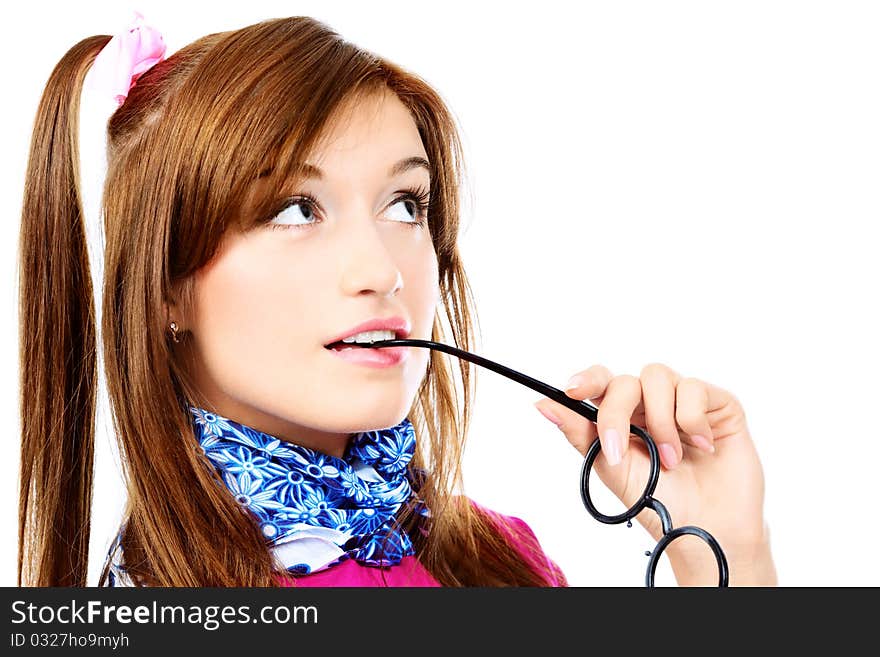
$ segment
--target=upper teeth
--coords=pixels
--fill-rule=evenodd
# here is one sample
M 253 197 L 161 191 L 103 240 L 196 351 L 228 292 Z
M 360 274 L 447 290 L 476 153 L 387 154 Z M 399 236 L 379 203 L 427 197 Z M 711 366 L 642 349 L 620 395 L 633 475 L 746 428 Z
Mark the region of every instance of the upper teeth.
M 388 330 L 376 330 L 372 331 L 365 331 L 343 339 L 342 342 L 348 343 L 352 343 L 356 342 L 361 343 L 366 343 L 384 340 L 394 339 L 395 335 L 394 331 Z

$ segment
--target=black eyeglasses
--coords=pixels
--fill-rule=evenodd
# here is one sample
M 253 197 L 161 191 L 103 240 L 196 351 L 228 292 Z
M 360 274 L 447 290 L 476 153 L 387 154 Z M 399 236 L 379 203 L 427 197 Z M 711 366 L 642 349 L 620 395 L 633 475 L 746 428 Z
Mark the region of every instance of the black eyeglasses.
M 592 501 L 589 490 L 589 479 L 593 464 L 601 448 L 598 437 L 588 449 L 581 471 L 580 491 L 583 504 L 595 519 L 606 524 L 618 524 L 626 521 L 628 526 L 632 526 L 631 520 L 647 507 L 654 510 L 660 518 L 663 533 L 654 550 L 645 554 L 650 557 L 645 578 L 645 587 L 653 587 L 656 568 L 659 558 L 672 541 L 681 536 L 694 535 L 702 539 L 711 547 L 717 562 L 719 573 L 719 587 L 728 587 L 729 577 L 728 565 L 724 552 L 715 538 L 708 532 L 696 526 L 685 526 L 674 528 L 667 509 L 653 494 L 659 479 L 660 463 L 657 447 L 651 436 L 641 428 L 631 424 L 630 432 L 638 436 L 645 442 L 650 457 L 650 472 L 647 483 L 641 496 L 632 506 L 622 513 L 615 515 L 607 515 L 598 511 Z M 399 346 L 421 347 L 444 352 L 493 371 L 532 389 L 548 397 L 597 424 L 598 408 L 588 402 L 570 398 L 564 392 L 545 383 L 485 358 L 455 347 L 427 340 L 411 339 L 393 339 L 372 342 L 361 346 L 368 348 Z

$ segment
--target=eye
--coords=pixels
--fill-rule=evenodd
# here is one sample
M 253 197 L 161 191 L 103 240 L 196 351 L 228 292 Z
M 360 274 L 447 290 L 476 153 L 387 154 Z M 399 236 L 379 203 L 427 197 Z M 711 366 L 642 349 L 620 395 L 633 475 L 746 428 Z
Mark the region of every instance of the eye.
M 408 197 L 402 197 L 393 203 L 389 208 L 389 213 L 393 218 L 398 219 L 405 223 L 417 224 L 421 219 L 421 210 L 419 206 L 415 201 Z
M 427 222 L 427 215 L 429 193 L 427 189 L 421 188 L 412 188 L 407 190 L 392 203 L 390 210 L 399 206 L 404 206 L 402 212 L 399 211 L 395 213 L 405 220 L 402 222 L 412 226 L 424 226 Z
M 300 194 L 287 200 L 281 210 L 276 213 L 269 222 L 273 229 L 304 229 L 315 225 L 321 221 L 315 211 L 319 207 L 316 199 L 308 194 Z M 410 188 L 403 191 L 401 195 L 390 204 L 387 211 L 396 220 L 411 227 L 418 227 L 427 225 L 427 216 L 429 192 L 426 188 Z
M 291 228 L 306 228 L 312 225 L 318 220 L 314 210 L 317 204 L 315 199 L 307 195 L 301 195 L 290 199 L 282 209 L 271 220 L 270 225 L 274 228 L 286 229 Z M 300 223 L 300 219 L 305 219 L 307 223 Z

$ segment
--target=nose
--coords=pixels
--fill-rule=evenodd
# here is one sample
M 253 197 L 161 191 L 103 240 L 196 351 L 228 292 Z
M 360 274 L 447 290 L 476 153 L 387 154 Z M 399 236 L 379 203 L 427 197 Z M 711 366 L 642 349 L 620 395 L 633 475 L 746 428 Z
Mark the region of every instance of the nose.
M 373 220 L 349 222 L 351 227 L 341 255 L 341 260 L 345 263 L 342 270 L 342 286 L 344 294 L 355 295 L 367 292 L 373 292 L 383 296 L 393 296 L 403 287 L 403 278 L 393 253 L 383 239 Z

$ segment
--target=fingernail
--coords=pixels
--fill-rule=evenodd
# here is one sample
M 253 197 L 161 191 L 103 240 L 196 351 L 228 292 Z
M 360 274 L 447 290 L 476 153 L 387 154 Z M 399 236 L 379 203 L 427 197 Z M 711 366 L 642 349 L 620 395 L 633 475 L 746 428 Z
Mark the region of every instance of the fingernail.
M 539 407 L 536 407 L 542 415 L 558 427 L 562 424 L 562 420 L 550 411 L 546 411 Z
M 676 466 L 678 462 L 677 454 L 673 446 L 667 443 L 662 443 L 658 447 L 663 462 L 666 467 L 670 469 Z
M 610 465 L 617 465 L 621 460 L 621 441 L 619 433 L 614 428 L 610 428 L 605 431 L 605 447 L 604 445 L 606 459 Z
M 573 375 L 569 380 L 566 385 L 565 390 L 566 391 L 573 389 L 577 387 L 583 383 L 583 377 L 579 375 Z
M 705 437 L 701 435 L 692 435 L 691 438 L 692 442 L 700 449 L 706 452 L 710 453 L 714 453 L 715 451 L 714 445 Z

